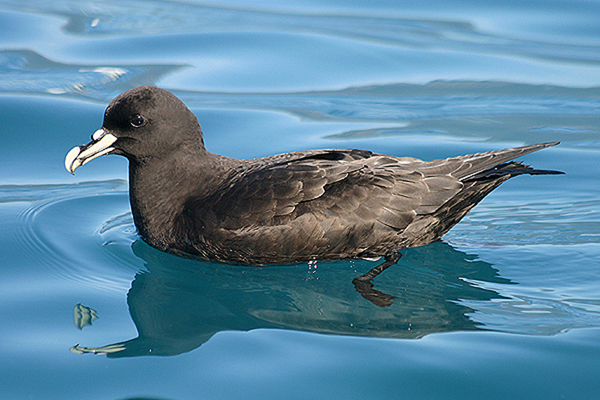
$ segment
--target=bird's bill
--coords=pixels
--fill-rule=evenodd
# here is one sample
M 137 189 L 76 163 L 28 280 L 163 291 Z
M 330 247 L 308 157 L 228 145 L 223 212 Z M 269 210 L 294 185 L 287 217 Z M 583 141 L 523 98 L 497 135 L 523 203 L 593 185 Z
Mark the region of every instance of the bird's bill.
M 92 141 L 87 144 L 75 147 L 68 152 L 65 159 L 65 167 L 72 175 L 77 168 L 98 157 L 104 155 L 111 153 L 115 148 L 111 146 L 116 142 L 117 137 L 109 133 L 103 128 L 101 128 L 92 135 Z

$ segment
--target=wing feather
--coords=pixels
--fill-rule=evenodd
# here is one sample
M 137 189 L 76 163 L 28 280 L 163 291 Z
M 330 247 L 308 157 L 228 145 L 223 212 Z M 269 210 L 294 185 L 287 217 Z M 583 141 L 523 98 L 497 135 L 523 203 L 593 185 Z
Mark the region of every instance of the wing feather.
M 213 214 L 222 218 L 221 226 L 227 229 L 237 229 L 254 225 L 259 226 L 285 224 L 305 214 L 315 215 L 320 224 L 335 225 L 334 220 L 342 226 L 363 223 L 370 221 L 394 230 L 403 230 L 420 215 L 435 211 L 462 188 L 460 180 L 448 174 L 460 168 L 463 162 L 453 164 L 447 161 L 432 165 L 415 159 L 386 156 L 358 153 L 349 157 L 334 157 L 320 151 L 317 158 L 305 157 L 250 170 L 238 177 L 229 189 L 221 192 L 219 201 L 210 202 L 217 207 Z
M 527 146 L 522 148 L 502 150 L 428 162 L 410 158 L 399 158 L 352 150 L 338 150 L 292 153 L 265 159 L 263 164 L 253 162 L 253 167 L 234 179 L 228 190 L 220 191 L 218 201 L 207 202 L 215 207 L 211 214 L 221 221 L 221 226 L 227 229 L 238 229 L 242 227 L 284 224 L 305 214 L 317 216 L 320 223 L 332 219 L 344 220 L 349 223 L 353 220 L 377 222 L 392 229 L 402 230 L 421 215 L 432 213 L 439 209 L 463 188 L 462 180 L 511 158 L 537 150 L 540 146 Z

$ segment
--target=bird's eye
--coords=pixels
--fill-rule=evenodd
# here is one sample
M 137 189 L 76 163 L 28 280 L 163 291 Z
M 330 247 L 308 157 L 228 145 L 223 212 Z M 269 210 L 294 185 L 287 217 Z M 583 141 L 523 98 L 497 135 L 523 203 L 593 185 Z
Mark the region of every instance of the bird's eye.
M 132 126 L 137 128 L 140 127 L 144 126 L 146 123 L 146 119 L 142 116 L 138 114 L 134 114 L 136 115 L 131 116 L 129 121 Z

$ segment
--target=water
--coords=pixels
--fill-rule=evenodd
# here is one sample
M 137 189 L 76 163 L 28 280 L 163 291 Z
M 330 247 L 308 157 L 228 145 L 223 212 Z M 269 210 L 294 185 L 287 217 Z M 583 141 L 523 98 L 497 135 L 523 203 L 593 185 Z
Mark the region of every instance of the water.
M 294 1 L 225 1 L 216 3 L 135 0 L 101 2 L 0 0 L 0 247 L 3 257 L 0 266 L 0 397 L 8 399 L 253 399 L 257 398 L 550 399 L 596 399 L 600 390 L 600 61 L 600 3 L 593 1 L 484 2 Z M 559 140 L 562 144 L 524 158 L 536 167 L 566 171 L 566 176 L 520 177 L 502 185 L 438 243 L 404 251 L 400 263 L 375 279 L 374 287 L 390 306 L 378 307 L 357 292 L 351 280 L 377 264 L 369 261 L 335 261 L 263 268 L 218 265 L 182 259 L 153 250 L 137 237 L 129 210 L 125 159 L 103 156 L 70 176 L 63 168 L 64 155 L 72 146 L 83 143 L 101 125 L 104 108 L 116 94 L 139 84 L 154 84 L 174 91 L 199 115 L 210 151 L 234 157 L 248 158 L 310 148 L 363 148 L 379 152 L 431 159 L 522 144 Z

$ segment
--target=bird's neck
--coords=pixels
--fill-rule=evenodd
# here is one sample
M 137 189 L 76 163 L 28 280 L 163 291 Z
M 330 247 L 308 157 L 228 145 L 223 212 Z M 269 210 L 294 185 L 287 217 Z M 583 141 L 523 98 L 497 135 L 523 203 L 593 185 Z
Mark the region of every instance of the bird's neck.
M 207 153 L 191 157 L 180 157 L 173 159 L 154 160 L 146 163 L 140 163 L 130 162 L 129 169 L 130 201 L 134 222 L 138 232 L 145 241 L 151 245 L 162 250 L 172 248 L 176 242 L 181 240 L 177 231 L 177 223 L 190 199 L 199 200 L 210 195 L 207 188 L 219 187 L 218 182 L 230 174 L 235 167 L 235 160 Z

